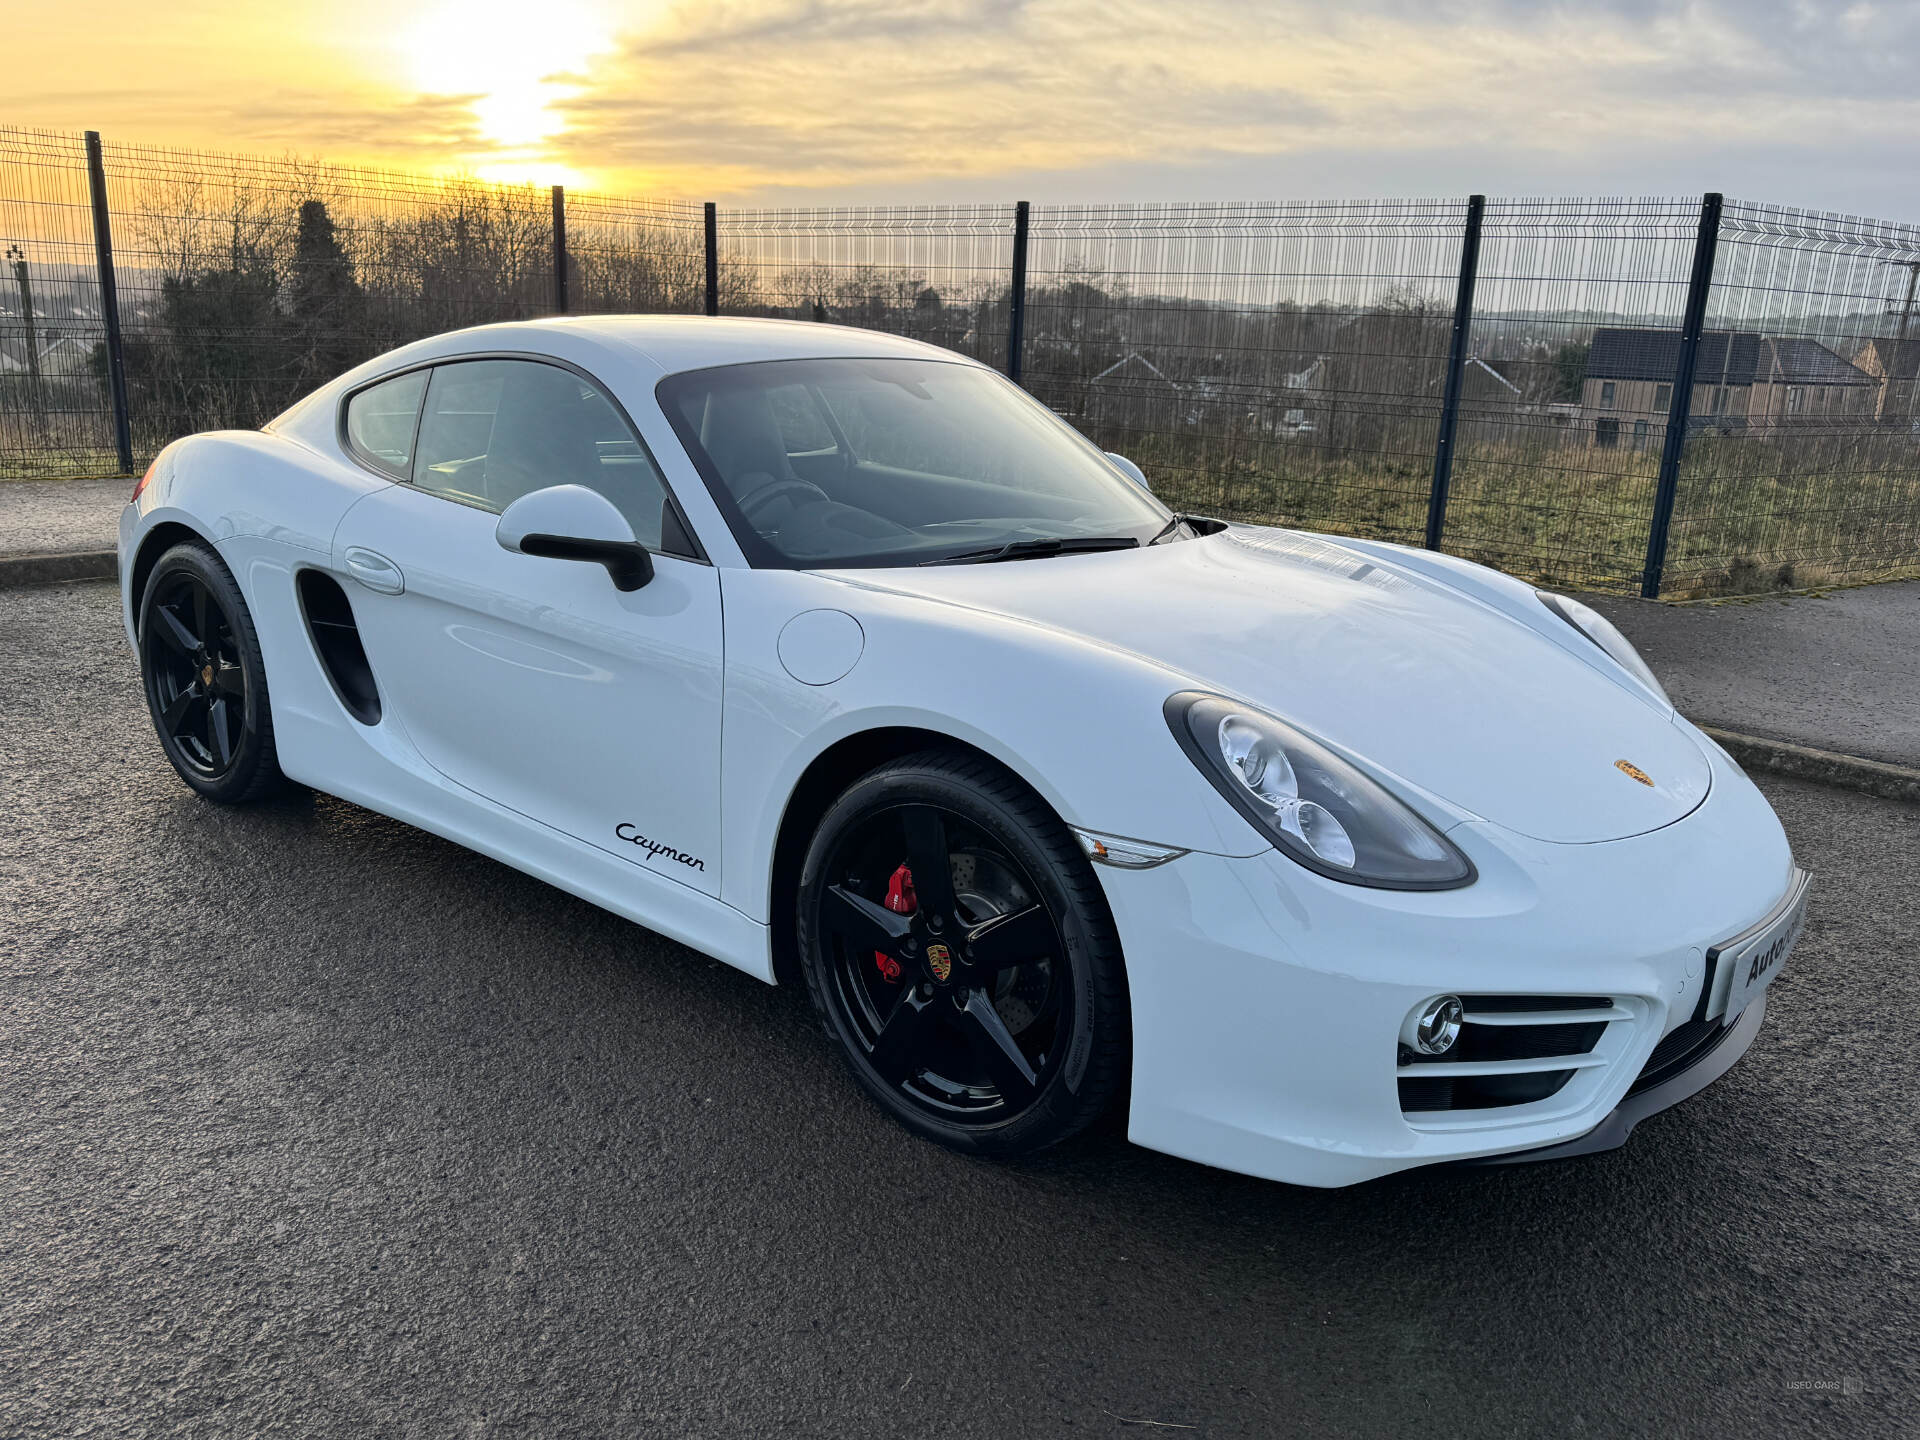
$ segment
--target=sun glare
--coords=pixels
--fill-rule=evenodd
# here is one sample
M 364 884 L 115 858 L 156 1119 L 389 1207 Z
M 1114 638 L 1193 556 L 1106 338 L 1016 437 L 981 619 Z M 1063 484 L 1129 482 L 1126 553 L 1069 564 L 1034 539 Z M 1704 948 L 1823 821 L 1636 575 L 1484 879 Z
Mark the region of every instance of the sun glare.
M 403 34 L 400 47 L 414 83 L 425 94 L 473 97 L 470 106 L 482 136 L 498 148 L 524 150 L 539 146 L 560 130 L 563 121 L 553 105 L 575 88 L 564 78 L 611 45 L 611 26 L 603 9 L 587 0 L 549 0 L 532 10 L 508 0 L 451 0 L 428 8 Z

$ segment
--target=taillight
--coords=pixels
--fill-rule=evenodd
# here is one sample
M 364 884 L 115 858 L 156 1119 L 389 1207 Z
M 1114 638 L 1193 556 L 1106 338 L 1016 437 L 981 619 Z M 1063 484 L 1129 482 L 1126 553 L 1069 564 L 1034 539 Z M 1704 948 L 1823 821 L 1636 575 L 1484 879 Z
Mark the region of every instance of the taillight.
M 138 501 L 152 478 L 158 460 L 148 466 L 148 468 L 136 484 L 130 498 L 130 503 Z

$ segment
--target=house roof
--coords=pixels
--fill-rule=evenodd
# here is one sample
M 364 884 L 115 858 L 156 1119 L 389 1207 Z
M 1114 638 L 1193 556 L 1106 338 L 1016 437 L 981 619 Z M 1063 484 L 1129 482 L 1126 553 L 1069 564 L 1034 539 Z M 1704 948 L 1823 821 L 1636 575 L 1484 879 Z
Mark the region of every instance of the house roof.
M 1828 347 L 1810 339 L 1798 338 L 1772 338 L 1765 343 L 1773 353 L 1772 375 L 1776 378 L 1791 383 L 1830 384 L 1871 384 L 1870 377 Z
M 1677 331 L 1639 328 L 1596 328 L 1587 361 L 1586 374 L 1595 379 L 1672 381 L 1678 367 L 1681 337 Z M 1707 332 L 1702 334 L 1696 360 L 1696 374 L 1703 379 L 1711 375 L 1718 383 L 1751 383 L 1762 337 L 1751 332 Z
M 1920 372 L 1920 336 L 1906 340 L 1876 338 L 1868 340 L 1855 357 L 1855 362 L 1864 368 L 1871 366 L 1871 372 L 1891 379 L 1906 380 L 1915 378 Z
M 1131 376 L 1127 378 L 1153 378 L 1179 389 L 1178 384 L 1136 350 L 1092 377 L 1089 383 L 1098 383 L 1117 376 L 1123 371 L 1141 368 L 1148 372 L 1148 376 Z
M 1707 331 L 1701 334 L 1695 372 L 1698 383 L 1745 385 L 1761 381 L 1827 385 L 1871 383 L 1867 375 L 1826 346 L 1809 339 L 1794 337 L 1766 337 L 1754 332 Z M 1671 381 L 1678 367 L 1681 336 L 1674 330 L 1606 327 L 1595 330 L 1586 368 L 1587 377 L 1622 380 Z
M 1462 379 L 1463 393 L 1478 398 L 1508 399 L 1523 397 L 1523 389 L 1493 364 L 1474 354 L 1466 358 L 1463 364 Z M 1437 392 L 1443 388 L 1446 376 L 1443 372 L 1429 379 L 1426 389 Z
M 1521 387 L 1517 385 L 1498 369 L 1480 357 L 1472 356 L 1466 363 L 1469 368 L 1468 375 L 1473 374 L 1472 367 L 1475 367 L 1516 397 L 1523 393 Z
M 76 337 L 56 335 L 39 341 L 37 346 L 40 369 L 45 375 L 73 373 L 84 368 L 92 347 Z M 27 345 L 22 335 L 0 335 L 0 372 L 25 374 L 29 372 Z

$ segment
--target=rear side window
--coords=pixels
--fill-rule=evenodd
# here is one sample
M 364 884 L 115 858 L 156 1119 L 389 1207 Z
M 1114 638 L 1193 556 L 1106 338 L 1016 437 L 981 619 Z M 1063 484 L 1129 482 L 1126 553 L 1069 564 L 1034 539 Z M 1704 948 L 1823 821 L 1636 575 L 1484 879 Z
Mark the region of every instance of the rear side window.
M 598 387 L 570 370 L 533 361 L 476 359 L 436 367 L 422 420 L 412 479 L 418 487 L 498 513 L 530 490 L 573 483 L 598 491 L 624 513 L 642 545 L 660 550 L 668 493 L 649 451 Z
M 404 481 L 409 475 L 418 415 L 428 379 L 426 371 L 415 371 L 378 384 L 356 393 L 346 406 L 346 435 L 350 447 L 361 460 Z

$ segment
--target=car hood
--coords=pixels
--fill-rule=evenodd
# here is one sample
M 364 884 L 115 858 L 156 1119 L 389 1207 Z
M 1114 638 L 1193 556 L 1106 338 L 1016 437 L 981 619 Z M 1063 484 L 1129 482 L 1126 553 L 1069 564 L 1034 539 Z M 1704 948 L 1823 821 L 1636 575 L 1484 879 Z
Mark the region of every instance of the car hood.
M 1684 817 L 1704 799 L 1711 779 L 1708 758 L 1665 709 L 1509 615 L 1428 578 L 1312 535 L 1235 526 L 1214 536 L 1145 549 L 1002 563 L 838 572 L 847 581 L 1036 623 L 1151 660 L 1205 688 L 1258 704 L 1356 757 L 1485 819 L 1540 840 L 1570 844 L 1611 840 L 1658 828 Z M 1622 760 L 1653 781 L 1648 786 L 1620 767 Z

